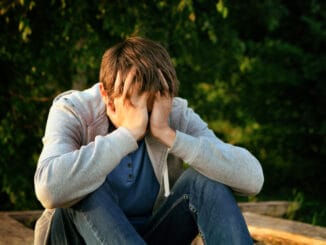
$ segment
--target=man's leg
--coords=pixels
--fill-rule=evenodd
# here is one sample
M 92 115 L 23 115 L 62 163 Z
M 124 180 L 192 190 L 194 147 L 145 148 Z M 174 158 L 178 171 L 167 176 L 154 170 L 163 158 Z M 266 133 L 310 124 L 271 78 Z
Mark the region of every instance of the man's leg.
M 149 223 L 149 229 L 145 236 L 145 240 L 150 244 L 189 244 L 199 231 L 206 245 L 207 244 L 251 244 L 253 243 L 241 212 L 229 188 L 224 185 L 209 179 L 191 168 L 188 168 L 182 175 L 173 188 L 171 194 Z
M 51 226 L 50 237 L 51 244 L 123 244 L 129 245 L 132 244 L 145 244 L 144 240 L 143 240 L 130 223 L 123 212 L 117 204 L 115 196 L 109 185 L 105 182 L 102 186 L 71 208 L 59 209 L 55 211 Z

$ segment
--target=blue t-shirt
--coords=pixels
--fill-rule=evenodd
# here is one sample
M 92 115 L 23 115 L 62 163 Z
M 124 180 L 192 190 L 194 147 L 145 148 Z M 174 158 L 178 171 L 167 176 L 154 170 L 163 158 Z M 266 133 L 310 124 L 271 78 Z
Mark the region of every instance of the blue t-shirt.
M 144 140 L 138 142 L 139 146 L 137 150 L 125 156 L 113 171 L 108 176 L 107 180 L 111 187 L 118 197 L 119 205 L 130 221 L 134 225 L 142 225 L 151 214 L 159 189 L 159 184 L 155 176 L 152 165 L 147 152 Z

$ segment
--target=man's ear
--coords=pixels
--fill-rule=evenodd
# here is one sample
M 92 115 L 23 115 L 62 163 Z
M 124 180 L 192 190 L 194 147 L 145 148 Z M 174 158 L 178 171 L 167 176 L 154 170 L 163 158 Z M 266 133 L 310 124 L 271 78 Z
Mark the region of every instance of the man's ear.
M 105 105 L 110 107 L 113 110 L 115 110 L 115 106 L 113 102 L 110 98 L 107 93 L 107 90 L 105 90 L 103 83 L 99 83 L 100 94 Z
M 107 105 L 108 103 L 108 96 L 107 92 L 104 87 L 103 83 L 99 83 L 100 94 L 104 103 Z

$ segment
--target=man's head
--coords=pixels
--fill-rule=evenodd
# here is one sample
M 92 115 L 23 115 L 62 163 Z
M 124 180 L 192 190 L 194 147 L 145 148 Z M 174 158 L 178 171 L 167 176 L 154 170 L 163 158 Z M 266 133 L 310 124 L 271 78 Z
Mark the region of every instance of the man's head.
M 138 37 L 131 37 L 107 50 L 103 55 L 100 72 L 100 81 L 103 85 L 109 98 L 113 98 L 122 95 L 123 85 L 128 73 L 130 72 L 131 68 L 135 69 L 135 74 L 130 93 L 136 88 L 139 93 L 148 92 L 153 95 L 157 92 L 167 93 L 172 97 L 178 94 L 178 82 L 175 70 L 168 53 L 164 47 L 157 43 L 150 40 Z M 120 82 L 121 86 L 117 89 L 115 89 L 115 84 L 117 77 L 123 82 Z M 165 79 L 168 86 L 168 91 L 166 91 L 161 73 Z

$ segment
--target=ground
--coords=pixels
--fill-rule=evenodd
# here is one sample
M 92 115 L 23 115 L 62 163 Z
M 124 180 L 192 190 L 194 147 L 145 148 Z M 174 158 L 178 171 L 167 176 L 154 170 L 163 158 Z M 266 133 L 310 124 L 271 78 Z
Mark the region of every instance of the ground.
M 241 203 L 239 204 L 249 228 L 251 235 L 255 241 L 255 244 L 276 244 L 280 245 L 284 244 L 289 245 L 312 245 L 326 245 L 326 228 L 322 227 L 314 226 L 300 222 L 291 221 L 280 218 L 287 210 L 290 203 L 284 202 L 260 202 L 256 203 Z M 36 220 L 40 215 L 42 211 L 38 210 L 34 211 L 4 212 L 0 212 L 0 245 L 33 245 L 33 226 Z M 201 245 L 203 244 L 199 236 L 193 243 L 192 245 Z

